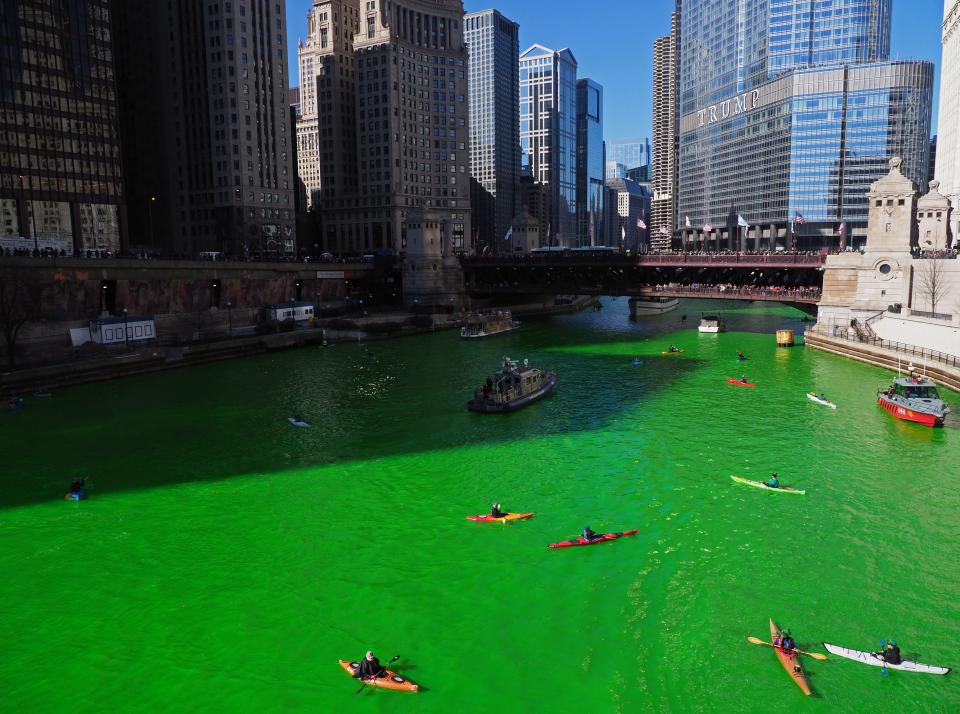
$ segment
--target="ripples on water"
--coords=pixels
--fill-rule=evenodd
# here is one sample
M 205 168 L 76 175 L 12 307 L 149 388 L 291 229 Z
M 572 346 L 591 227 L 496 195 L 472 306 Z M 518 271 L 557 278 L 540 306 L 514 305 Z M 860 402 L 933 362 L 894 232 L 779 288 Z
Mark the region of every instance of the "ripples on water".
M 830 711 L 958 711 L 960 699 L 955 679 L 880 672 L 851 662 L 806 662 L 817 698 L 806 702 L 769 651 L 746 643 L 746 635 L 766 637 L 771 615 L 814 650 L 823 638 L 866 650 L 891 637 L 930 662 L 951 664 L 957 632 L 958 487 L 951 475 L 959 453 L 954 430 L 924 430 L 893 420 L 873 404 L 874 391 L 890 374 L 810 350 L 776 350 L 772 332 L 779 326 L 801 327 L 797 312 L 753 305 L 728 314 L 729 334 L 698 335 L 697 316 L 711 305 L 685 302 L 679 312 L 631 323 L 622 300 L 605 300 L 605 310 L 525 324 L 521 331 L 481 342 L 460 341 L 452 332 L 326 349 L 307 349 L 62 391 L 0 421 L 8 479 L 0 513 L 0 566 L 8 615 L 1 625 L 0 683 L 11 711 L 346 711 L 363 708 L 396 711 L 486 711 L 492 703 L 516 711 L 769 711 L 772 703 Z M 508 417 L 467 414 L 464 402 L 506 354 L 559 372 L 556 395 Z M 355 689 L 334 661 L 373 648 L 427 688 L 420 696 Z M 639 528 L 639 535 L 596 547 L 549 551 L 546 544 L 575 535 L 586 523 L 599 531 Z M 509 508 L 538 511 L 535 519 L 506 526 L 465 522 L 496 498 Z M 808 496 L 771 494 L 732 483 L 731 473 L 762 480 L 773 470 Z M 92 474 L 91 501 L 65 504 L 62 489 L 75 473 Z M 825 391 L 840 408 L 825 410 L 803 396 L 809 390 Z M 736 389 L 724 380 L 747 372 L 757 390 Z M 314 427 L 290 429 L 286 417 L 299 413 Z M 687 350 L 680 357 L 659 355 L 672 342 Z M 752 359 L 738 365 L 737 349 Z

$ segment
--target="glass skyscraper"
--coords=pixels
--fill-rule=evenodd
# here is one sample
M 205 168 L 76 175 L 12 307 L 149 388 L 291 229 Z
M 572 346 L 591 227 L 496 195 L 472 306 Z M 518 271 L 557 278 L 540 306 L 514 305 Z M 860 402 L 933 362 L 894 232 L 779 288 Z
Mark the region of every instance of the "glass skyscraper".
M 614 140 L 607 143 L 607 160 L 621 164 L 627 169 L 632 169 L 651 164 L 651 146 L 648 138 L 634 138 Z
M 468 69 L 470 148 L 470 174 L 494 200 L 494 225 L 492 229 L 495 237 L 494 246 L 500 245 L 517 212 L 516 202 L 520 163 L 519 115 L 519 26 L 494 9 L 464 15 L 464 37 L 469 53 Z M 488 227 L 478 225 L 481 213 L 477 213 L 475 224 L 480 231 Z
M 576 178 L 577 156 L 577 61 L 569 49 L 555 50 L 539 45 L 533 45 L 520 55 L 520 136 L 523 173 L 531 175 L 536 183 L 550 186 L 550 235 L 540 238 L 545 245 L 575 246 L 577 238 L 577 183 Z
M 739 235 L 771 247 L 789 245 L 793 222 L 799 213 L 805 223 L 799 233 L 801 248 L 806 236 L 831 235 L 841 223 L 856 239 L 864 236 L 867 215 L 866 194 L 871 183 L 886 174 L 890 157 L 902 156 L 904 174 L 922 188 L 927 181 L 933 65 L 919 61 L 889 61 L 890 0 L 837 0 L 815 3 L 804 0 L 745 0 L 741 2 L 682 0 L 681 17 L 678 221 L 687 238 L 717 240 L 717 246 L 733 247 L 739 215 L 752 227 Z M 714 228 L 705 237 L 702 228 L 708 224 Z
M 577 241 L 580 246 L 598 245 L 604 243 L 604 201 L 605 169 L 603 131 L 603 90 L 601 84 L 586 78 L 577 81 L 577 194 L 578 232 Z

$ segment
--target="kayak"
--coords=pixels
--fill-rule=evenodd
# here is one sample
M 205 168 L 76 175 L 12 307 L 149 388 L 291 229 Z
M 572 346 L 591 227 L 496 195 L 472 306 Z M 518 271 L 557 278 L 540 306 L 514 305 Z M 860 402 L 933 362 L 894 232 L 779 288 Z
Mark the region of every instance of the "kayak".
M 672 352 L 670 351 L 662 351 L 661 354 L 666 356 L 667 355 L 674 355 L 679 354 L 685 352 L 685 350 L 683 349 L 679 349 Z
M 736 482 L 755 487 L 777 492 L 805 495 L 805 491 L 786 486 L 774 487 L 769 486 L 767 483 L 751 480 L 733 475 L 730 477 Z
M 369 685 L 394 690 L 416 692 L 419 690 L 419 685 L 386 668 L 386 676 L 368 680 L 362 680 Z M 352 677 L 359 667 L 359 663 L 340 659 L 339 663 L 347 673 L 348 672 Z
M 854 650 L 834 645 L 824 642 L 823 646 L 831 653 L 841 657 L 858 661 L 873 666 L 884 667 L 888 669 L 908 671 L 940 675 L 945 675 L 950 672 L 951 668 L 923 664 L 903 659 L 899 664 L 886 663 L 877 653 Z
M 742 387 L 746 387 L 753 388 L 757 386 L 755 383 L 745 382 L 737 379 L 731 378 L 727 378 L 728 383 L 738 386 Z
M 819 404 L 826 406 L 833 409 L 837 408 L 835 404 L 829 401 L 818 396 L 814 393 L 807 393 L 806 395 L 808 399 Z
M 811 691 L 809 687 L 797 654 L 793 653 L 788 653 L 777 647 L 773 647 L 780 662 L 806 696 L 811 696 Z M 771 642 L 779 635 L 779 630 L 771 618 L 770 620 Z
M 312 425 L 310 423 L 303 421 L 295 420 L 297 419 L 290 417 L 292 418 L 288 418 L 288 422 L 293 425 L 300 428 L 308 428 Z
M 490 522 L 503 523 L 531 518 L 535 513 L 509 513 L 499 518 L 495 518 L 489 514 L 477 515 L 471 515 L 466 517 L 467 520 L 479 522 Z
M 64 497 L 65 500 L 73 500 L 77 501 L 85 499 L 86 497 L 85 491 L 81 491 L 77 493 L 67 492 Z
M 568 547 L 593 545 L 618 539 L 624 536 L 635 535 L 639 532 L 635 529 L 629 531 L 609 533 L 603 534 L 594 539 L 589 541 L 581 537 L 574 539 L 550 544 L 548 548 L 563 548 Z

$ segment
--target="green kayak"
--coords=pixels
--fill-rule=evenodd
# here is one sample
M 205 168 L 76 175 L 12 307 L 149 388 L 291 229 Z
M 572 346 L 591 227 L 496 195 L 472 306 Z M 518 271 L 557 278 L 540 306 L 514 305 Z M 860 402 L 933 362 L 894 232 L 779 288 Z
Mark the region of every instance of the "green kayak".
M 800 490 L 785 486 L 781 486 L 776 488 L 770 486 L 763 482 L 751 480 L 734 475 L 730 477 L 736 482 L 755 487 L 765 489 L 770 491 L 802 495 L 806 494 L 804 490 Z

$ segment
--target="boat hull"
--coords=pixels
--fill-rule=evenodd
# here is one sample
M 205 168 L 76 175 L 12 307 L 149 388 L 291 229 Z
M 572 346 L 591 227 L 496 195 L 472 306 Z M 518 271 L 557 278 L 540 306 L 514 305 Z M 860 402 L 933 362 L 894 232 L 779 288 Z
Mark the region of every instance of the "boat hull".
M 468 333 L 465 328 L 462 328 L 460 335 L 462 339 L 481 339 L 509 333 L 518 330 L 521 324 L 517 323 L 512 327 L 492 332 Z
M 718 326 L 702 326 L 702 325 L 698 327 L 698 331 L 702 333 L 716 334 L 723 330 Z
M 879 394 L 876 403 L 889 413 L 898 419 L 914 423 L 933 428 L 943 426 L 944 417 L 938 415 L 921 412 L 904 407 L 886 398 L 884 394 Z
M 733 475 L 730 479 L 742 484 L 775 492 L 800 495 L 805 495 L 805 491 L 784 486 L 774 488 L 765 483 Z
M 417 692 L 419 689 L 419 685 L 399 675 L 395 671 L 385 670 L 387 676 L 366 680 L 362 680 L 368 685 L 392 690 L 401 691 Z M 352 662 L 345 660 L 337 660 L 342 667 L 349 675 L 354 676 L 359 666 L 359 662 Z
M 947 667 L 923 664 L 906 660 L 902 661 L 898 664 L 891 664 L 887 663 L 875 653 L 855 650 L 838 646 L 824 642 L 823 645 L 830 653 L 840 657 L 862 662 L 871 666 L 884 667 L 888 669 L 940 675 L 946 675 L 952 670 Z
M 509 513 L 499 518 L 495 518 L 489 514 L 467 516 L 466 520 L 478 522 L 497 523 L 506 523 L 518 520 L 530 519 L 535 514 L 532 512 L 529 513 Z
M 774 647 L 775 652 L 779 661 L 791 677 L 804 693 L 807 697 L 812 694 L 808 684 L 797 654 L 793 653 L 786 653 L 778 647 Z M 775 624 L 771 618 L 770 622 L 771 642 L 779 635 L 779 629 Z
M 743 381 L 731 378 L 727 378 L 727 382 L 731 384 L 736 386 L 750 388 L 754 388 L 757 386 L 755 383 L 743 382 Z
M 634 298 L 630 303 L 631 314 L 636 317 L 657 315 L 676 310 L 679 306 L 679 300 L 675 298 L 663 301 L 653 300 L 648 300 L 641 298 Z
M 535 391 L 511 401 L 497 404 L 481 399 L 470 400 L 467 405 L 468 410 L 479 413 L 507 413 L 516 411 L 550 394 L 555 386 L 557 376 L 553 373 L 548 373 L 547 382 Z
M 836 409 L 836 405 L 826 400 L 822 399 L 818 397 L 812 393 L 807 393 L 807 398 L 811 401 L 829 408 Z
M 613 541 L 625 536 L 637 535 L 637 529 L 627 531 L 603 534 L 592 540 L 588 541 L 581 537 L 574 539 L 550 544 L 548 547 L 553 549 L 571 547 L 586 546 L 590 546 L 605 542 Z

